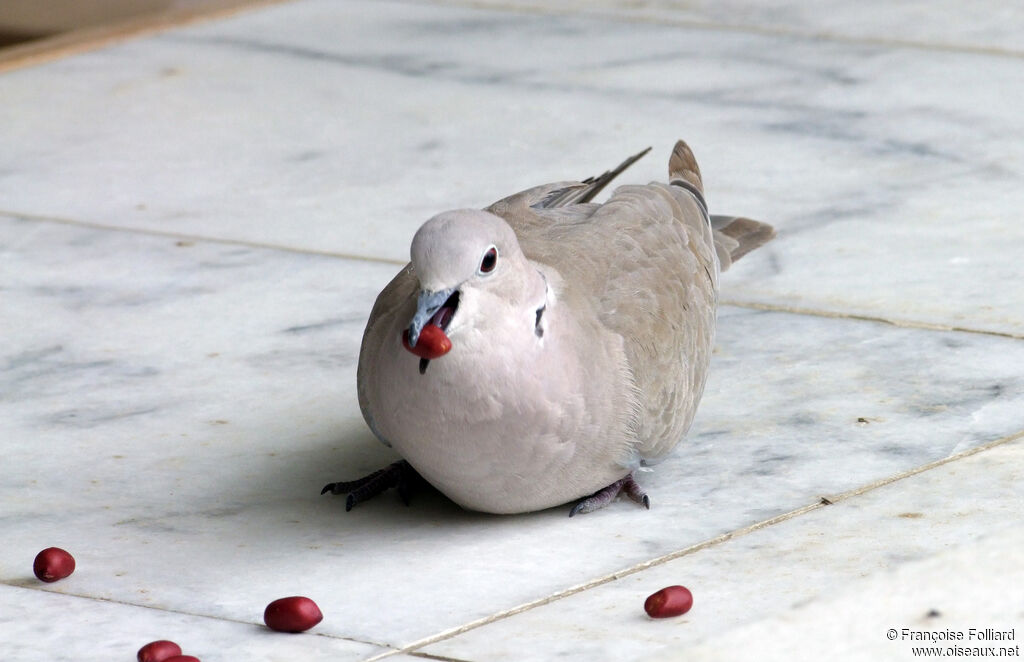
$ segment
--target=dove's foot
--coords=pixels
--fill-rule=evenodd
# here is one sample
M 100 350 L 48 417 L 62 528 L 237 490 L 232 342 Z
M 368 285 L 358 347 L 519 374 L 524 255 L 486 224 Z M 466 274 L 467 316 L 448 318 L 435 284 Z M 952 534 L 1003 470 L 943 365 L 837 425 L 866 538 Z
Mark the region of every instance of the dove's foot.
M 346 505 L 346 511 L 350 511 L 358 503 L 366 501 L 391 488 L 397 488 L 400 497 L 405 504 L 409 505 L 411 492 L 414 485 L 422 479 L 413 467 L 405 460 L 401 460 L 359 479 L 352 481 L 329 483 L 322 489 L 321 494 L 331 493 L 335 495 L 347 494 Z
M 579 513 L 588 513 L 601 508 L 612 502 L 620 493 L 624 493 L 631 499 L 649 509 L 650 501 L 647 495 L 633 478 L 632 473 L 600 490 L 589 497 L 576 504 L 571 510 L 569 516 L 571 517 Z

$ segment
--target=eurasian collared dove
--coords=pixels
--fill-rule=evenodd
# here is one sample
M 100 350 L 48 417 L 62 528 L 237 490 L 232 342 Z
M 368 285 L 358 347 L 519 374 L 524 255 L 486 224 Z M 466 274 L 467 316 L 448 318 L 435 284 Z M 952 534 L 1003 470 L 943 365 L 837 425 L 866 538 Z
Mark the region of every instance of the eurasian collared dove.
M 414 235 L 410 262 L 379 294 L 364 333 L 358 367 L 358 397 L 363 416 L 376 436 L 405 459 L 360 480 L 326 485 L 323 493 L 348 494 L 347 508 L 395 485 L 407 500 L 407 482 L 416 472 L 461 506 L 478 511 L 509 513 L 534 511 L 581 499 L 569 515 L 601 508 L 622 493 L 649 507 L 648 497 L 633 478 L 633 470 L 666 456 L 688 431 L 704 387 L 715 331 L 719 271 L 774 236 L 772 227 L 746 218 L 708 216 L 699 169 L 688 146 L 679 140 L 669 160 L 669 183 L 619 187 L 604 205 L 589 200 L 649 148 L 598 178 L 537 186 L 496 202 L 485 210 L 463 209 L 441 213 L 427 221 Z

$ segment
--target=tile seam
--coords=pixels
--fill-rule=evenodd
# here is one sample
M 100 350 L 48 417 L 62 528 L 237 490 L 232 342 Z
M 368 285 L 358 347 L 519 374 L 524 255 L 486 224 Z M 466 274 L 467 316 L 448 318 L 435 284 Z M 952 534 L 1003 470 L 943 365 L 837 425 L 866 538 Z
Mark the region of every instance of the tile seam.
M 335 258 L 356 261 L 389 264 L 403 266 L 408 262 L 382 257 L 376 257 L 325 250 L 312 249 L 265 242 L 193 234 L 182 232 L 168 231 L 144 228 L 124 227 L 96 222 L 4 210 L 0 210 L 0 216 L 29 221 L 58 224 L 110 232 L 121 232 L 130 234 L 195 242 L 200 242 L 247 247 L 257 249 Z
M 50 590 L 13 582 L 0 580 L 0 586 L 4 586 L 55 595 L 150 610 L 160 612 L 213 620 L 257 627 L 262 627 L 258 622 L 195 612 L 179 609 L 135 603 L 131 601 L 80 593 Z M 393 645 L 323 632 L 310 632 L 306 634 L 328 638 L 373 646 L 398 652 Z
M 855 497 L 896 482 L 984 452 L 1017 441 L 1024 439 L 1024 430 L 1019 431 L 953 454 L 873 482 L 863 486 L 855 488 L 826 497 L 822 497 L 822 505 L 831 505 Z
M 0 216 L 36 222 L 45 222 L 111 232 L 118 232 L 178 240 L 240 246 L 258 249 L 333 258 L 363 262 L 404 266 L 408 261 L 403 260 L 297 247 L 287 245 L 142 228 L 127 227 L 73 219 L 5 210 L 0 209 Z M 773 304 L 724 298 L 719 301 L 720 306 L 731 306 L 757 310 L 786 313 L 834 319 L 847 319 L 887 324 L 893 326 L 933 331 L 960 332 L 1024 340 L 1024 333 L 1017 333 L 952 325 L 948 325 L 859 313 L 851 313 L 779 304 Z
M 1024 340 L 1024 333 L 1018 333 L 988 329 L 982 329 L 898 318 L 894 318 L 863 313 L 844 312 L 779 304 L 772 304 L 734 299 L 721 299 L 718 305 L 740 307 L 750 309 L 840 319 L 847 319 L 880 323 L 898 327 L 933 331 L 969 333 L 983 335 L 988 335 L 1020 340 Z
M 692 554 L 800 516 L 867 493 L 874 490 L 957 461 L 1024 438 L 1024 429 L 1017 432 L 960 452 L 828 497 L 819 497 L 818 501 L 735 530 L 711 538 L 692 545 L 567 588 L 552 594 L 435 634 L 410 643 L 396 650 L 390 650 L 367 659 L 363 662 L 372 662 L 400 654 L 409 654 L 421 648 L 458 636 L 467 632 L 597 587 Z
M 446 656 L 413 651 L 405 653 L 411 657 L 414 657 L 427 660 L 435 660 L 441 662 L 471 662 L 464 658 L 457 658 Z

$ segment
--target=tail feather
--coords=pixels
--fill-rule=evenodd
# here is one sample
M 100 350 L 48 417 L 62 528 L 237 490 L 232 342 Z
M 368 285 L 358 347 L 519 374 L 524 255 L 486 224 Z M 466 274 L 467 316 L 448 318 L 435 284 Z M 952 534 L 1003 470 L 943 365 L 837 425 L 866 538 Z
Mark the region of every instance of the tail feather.
M 738 260 L 751 251 L 763 245 L 775 237 L 775 230 L 771 225 L 743 217 L 712 215 L 711 222 L 717 251 L 722 271 L 726 270 L 734 262 Z

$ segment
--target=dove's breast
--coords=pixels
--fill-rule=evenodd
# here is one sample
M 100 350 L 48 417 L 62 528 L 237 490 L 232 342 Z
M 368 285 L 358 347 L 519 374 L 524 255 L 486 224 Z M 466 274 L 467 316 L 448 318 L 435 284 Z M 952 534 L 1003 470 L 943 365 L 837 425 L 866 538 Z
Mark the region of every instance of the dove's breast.
M 472 315 L 473 308 L 487 308 L 487 301 L 474 301 L 467 291 L 448 331 L 454 347 L 448 354 L 430 363 L 424 375 L 419 373 L 419 359 L 402 348 L 400 335 L 412 311 L 401 308 L 374 321 L 377 328 L 366 330 L 381 342 L 365 344 L 360 358 L 359 385 L 364 414 L 378 435 L 410 462 L 427 480 L 459 504 L 470 509 L 498 513 L 531 511 L 559 505 L 593 492 L 626 475 L 632 454 L 635 397 L 626 368 L 622 341 L 592 320 L 590 328 L 582 328 L 553 291 L 544 314 L 544 334 L 536 336 L 532 319 L 495 315 Z M 475 323 L 460 325 L 460 316 Z

